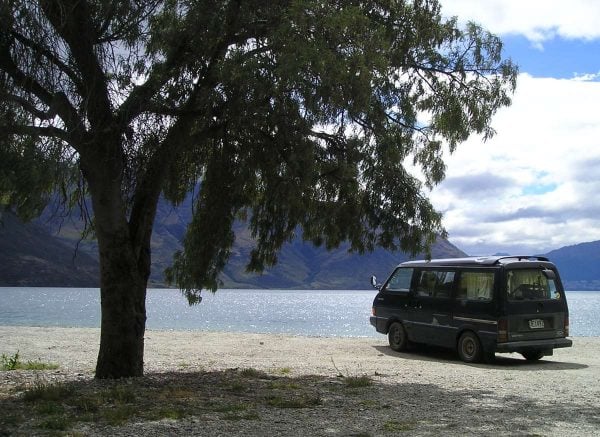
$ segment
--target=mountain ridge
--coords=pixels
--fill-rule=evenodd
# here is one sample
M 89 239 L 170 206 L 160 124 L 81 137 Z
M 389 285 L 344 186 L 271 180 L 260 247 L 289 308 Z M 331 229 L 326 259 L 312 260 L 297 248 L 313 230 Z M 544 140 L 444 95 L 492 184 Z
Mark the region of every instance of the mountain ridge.
M 348 252 L 348 244 L 343 244 L 338 248 L 330 251 L 303 241 L 300 235 L 282 247 L 278 255 L 278 263 L 261 274 L 247 273 L 245 267 L 254 242 L 245 224 L 237 222 L 234 227 L 236 239 L 230 258 L 221 275 L 222 288 L 334 289 L 368 289 L 370 276 L 374 274 L 381 279 L 385 278 L 396 265 L 410 258 L 400 251 L 395 253 L 378 248 L 373 252 L 362 255 Z M 54 218 L 47 213 L 31 223 L 22 223 L 13 213 L 0 213 L 0 286 L 99 287 L 99 271 L 96 242 L 81 239 L 81 222 L 71 217 Z M 162 201 L 159 205 L 152 241 L 152 272 L 148 287 L 164 287 L 163 271 L 170 265 L 173 253 L 181 248 L 180 242 L 192 212 L 190 207 L 175 208 Z M 562 247 L 544 254 L 557 265 L 566 290 L 600 290 L 600 240 Z M 432 258 L 448 258 L 468 256 L 449 241 L 439 238 L 432 248 Z
M 278 252 L 278 263 L 259 274 L 245 272 L 254 241 L 244 223 L 237 222 L 234 226 L 236 237 L 230 258 L 221 275 L 222 288 L 338 289 L 365 289 L 370 287 L 369 279 L 372 274 L 384 278 L 394 266 L 410 258 L 406 254 L 378 249 L 362 255 L 348 252 L 349 244 L 344 244 L 330 251 L 303 241 L 300 233 Z M 48 286 L 99 287 L 99 275 L 96 241 L 81 240 L 82 223 L 73 217 L 54 218 L 48 213 L 30 223 L 21 223 L 14 214 L 6 212 L 0 216 L 4 224 L 0 226 L 0 286 Z M 181 248 L 180 242 L 191 217 L 191 208 L 174 208 L 161 201 L 158 210 L 151 244 L 152 254 L 152 271 L 148 287 L 164 287 L 163 271 L 170 265 L 173 253 Z M 432 247 L 432 257 L 458 257 L 466 255 L 449 242 L 440 238 Z

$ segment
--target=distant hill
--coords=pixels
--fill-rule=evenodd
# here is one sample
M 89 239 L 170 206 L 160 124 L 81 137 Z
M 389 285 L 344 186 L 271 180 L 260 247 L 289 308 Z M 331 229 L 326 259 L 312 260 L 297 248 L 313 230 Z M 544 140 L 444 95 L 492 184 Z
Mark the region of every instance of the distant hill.
M 97 247 L 95 241 L 80 241 L 81 223 L 75 216 L 60 218 L 52 217 L 48 211 L 39 219 L 31 223 L 23 224 L 12 213 L 0 213 L 0 286 L 56 286 L 97 287 L 99 283 L 99 270 L 97 260 Z M 364 255 L 350 254 L 346 244 L 330 252 L 302 241 L 300 236 L 284 246 L 278 256 L 278 264 L 261 275 L 245 273 L 245 267 L 254 243 L 249 232 L 241 223 L 235 225 L 236 241 L 231 257 L 221 276 L 225 288 L 342 289 L 364 289 L 369 287 L 369 277 L 374 273 L 382 281 L 395 265 L 409 258 L 404 253 L 393 253 L 380 249 Z M 163 271 L 170 264 L 173 252 L 181 248 L 180 243 L 192 214 L 190 206 L 174 208 L 166 202 L 159 202 L 152 242 L 153 264 L 149 287 L 164 287 Z M 558 266 L 563 281 L 567 290 L 600 290 L 600 240 L 564 247 L 545 254 Z M 447 258 L 465 256 L 464 252 L 445 240 L 439 239 L 432 249 L 433 258 Z
M 97 247 L 95 241 L 80 241 L 81 223 L 72 217 L 54 218 L 47 211 L 41 218 L 31 223 L 23 224 L 14 215 L 6 213 L 1 217 L 4 224 L 0 226 L 0 286 L 98 286 Z M 235 225 L 236 241 L 231 257 L 221 276 L 225 288 L 344 289 L 364 289 L 370 287 L 369 278 L 373 273 L 383 280 L 395 265 L 409 258 L 404 253 L 393 253 L 380 249 L 364 255 L 349 254 L 347 244 L 329 252 L 323 248 L 317 248 L 298 237 L 283 247 L 278 256 L 278 264 L 261 274 L 251 274 L 244 271 L 254 241 L 243 224 L 239 223 Z M 163 271 L 170 264 L 173 252 L 181 248 L 180 241 L 191 218 L 191 207 L 173 208 L 165 202 L 160 202 L 157 213 L 152 241 L 152 271 L 149 287 L 163 287 Z M 466 255 L 446 240 L 439 239 L 432 248 L 432 257 L 458 257 Z M 74 258 L 76 245 L 78 249 Z
M 348 244 L 331 251 L 316 247 L 298 238 L 283 247 L 278 256 L 278 264 L 267 270 L 261 275 L 245 273 L 245 268 L 252 245 L 247 231 L 238 229 L 236 233 L 237 239 L 232 256 L 223 273 L 222 278 L 227 288 L 235 288 L 331 289 L 370 289 L 370 276 L 374 274 L 382 281 L 396 265 L 410 258 L 402 252 L 394 253 L 381 249 L 362 255 L 348 253 Z M 432 248 L 432 256 L 436 258 L 448 258 L 465 256 L 465 254 L 446 240 L 439 239 Z
M 553 262 L 557 265 L 563 282 L 566 289 L 571 290 L 600 290 L 600 241 L 594 241 L 561 248 L 550 252 L 545 255 Z
M 38 223 L 32 223 L 24 224 L 11 213 L 0 213 L 0 286 L 37 286 L 56 287 L 61 286 L 84 287 L 99 287 L 99 272 L 98 263 L 96 258 L 80 251 L 75 252 L 75 244 L 71 242 L 66 243 L 50 234 L 47 228 Z

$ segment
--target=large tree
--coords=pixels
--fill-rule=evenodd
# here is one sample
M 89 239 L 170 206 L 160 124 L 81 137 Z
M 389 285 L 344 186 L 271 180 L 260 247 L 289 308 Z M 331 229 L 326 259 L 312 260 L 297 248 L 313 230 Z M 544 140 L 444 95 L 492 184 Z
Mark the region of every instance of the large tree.
M 424 250 L 443 229 L 440 216 L 427 199 L 424 191 L 444 178 L 443 152 L 452 150 L 472 133 L 491 136 L 490 118 L 501 107 L 509 104 L 516 80 L 516 66 L 501 57 L 501 40 L 472 23 L 461 28 L 455 19 L 443 18 L 437 0 L 272 0 L 128 0 L 3 0 L 0 7 L 0 198 L 29 218 L 38 212 L 50 193 L 58 193 L 75 205 L 91 198 L 91 227 L 98 242 L 101 273 L 101 341 L 95 376 L 99 379 L 142 375 L 146 285 L 150 270 L 150 241 L 157 204 L 161 194 L 177 205 L 197 186 L 194 215 L 182 245 L 166 275 L 194 302 L 203 288 L 214 290 L 235 238 L 231 227 L 236 219 L 248 223 L 256 242 L 247 268 L 257 271 L 275 263 L 277 250 L 299 230 L 305 239 L 331 248 L 347 240 L 355 251 L 371 250 L 376 246 L 413 252 Z

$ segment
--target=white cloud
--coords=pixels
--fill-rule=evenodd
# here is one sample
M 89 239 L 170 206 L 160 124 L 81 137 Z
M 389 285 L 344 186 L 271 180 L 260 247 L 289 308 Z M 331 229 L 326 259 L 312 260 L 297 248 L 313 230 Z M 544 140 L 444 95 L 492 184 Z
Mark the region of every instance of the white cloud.
M 597 103 L 600 99 L 600 83 L 563 79 L 535 78 L 524 74 L 519 77 L 518 87 L 511 106 L 500 111 L 492 122 L 498 134 L 485 144 L 475 136 L 460 146 L 447 160 L 447 179 L 430 193 L 433 204 L 445 214 L 444 224 L 449 232 L 449 240 L 470 254 L 482 254 L 498 252 L 540 253 L 566 245 L 600 239 L 600 118 L 597 111 Z
M 536 44 L 555 37 L 559 37 L 571 39 L 600 39 L 600 2 L 595 0 L 473 0 L 440 0 L 442 5 L 442 12 L 448 16 L 456 16 L 462 21 L 471 20 L 477 22 L 493 33 L 500 34 L 522 34 Z
M 577 73 L 573 79 L 573 80 L 584 81 L 596 81 L 600 79 L 600 72 L 596 73 L 578 74 Z

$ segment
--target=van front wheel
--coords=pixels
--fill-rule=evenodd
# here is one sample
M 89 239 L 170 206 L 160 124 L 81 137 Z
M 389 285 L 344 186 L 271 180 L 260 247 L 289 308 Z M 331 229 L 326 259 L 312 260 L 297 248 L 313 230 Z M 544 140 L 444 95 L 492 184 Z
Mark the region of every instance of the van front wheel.
M 473 332 L 467 331 L 462 334 L 459 339 L 458 344 L 458 353 L 461 360 L 468 363 L 473 363 L 480 362 L 483 356 L 483 352 L 481 344 L 477 336 Z
M 393 322 L 390 326 L 388 333 L 388 338 L 389 344 L 392 349 L 396 351 L 401 351 L 406 350 L 408 343 L 406 332 L 402 324 L 398 322 Z

